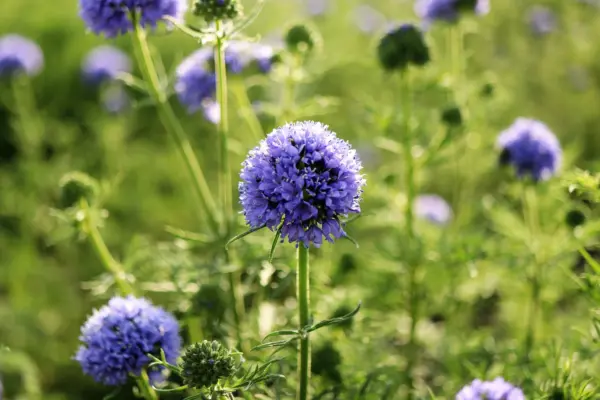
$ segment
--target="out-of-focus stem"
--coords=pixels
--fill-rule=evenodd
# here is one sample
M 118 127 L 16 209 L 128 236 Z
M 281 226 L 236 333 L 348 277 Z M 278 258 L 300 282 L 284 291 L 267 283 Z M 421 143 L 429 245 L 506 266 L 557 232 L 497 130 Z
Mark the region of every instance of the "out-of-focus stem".
M 310 294 L 309 271 L 309 250 L 303 244 L 299 244 L 297 258 L 297 295 L 299 318 L 299 329 L 302 329 L 310 323 Z M 298 379 L 297 400 L 308 400 L 308 395 L 311 363 L 310 358 L 310 344 L 309 335 L 307 334 L 300 337 L 298 352 Z
M 43 133 L 43 129 L 36 109 L 34 97 L 30 82 L 30 78 L 27 75 L 21 74 L 14 77 L 11 83 L 14 103 L 14 111 L 17 117 L 18 130 L 20 133 L 22 146 L 21 149 L 25 154 L 29 156 L 38 154 L 40 143 Z
M 214 233 L 219 233 L 219 213 L 199 163 L 196 157 L 191 144 L 187 136 L 169 103 L 164 89 L 161 85 L 148 45 L 145 31 L 138 23 L 134 23 L 133 47 L 144 79 L 147 83 L 156 106 L 159 117 L 164 127 L 173 138 L 189 172 L 192 177 L 192 182 L 199 199 L 207 221 Z
M 239 107 L 239 113 L 245 121 L 252 134 L 253 140 L 257 143 L 265 137 L 265 133 L 259 120 L 254 111 L 248 95 L 246 87 L 242 81 L 238 80 L 237 82 L 233 82 L 232 87 L 235 98 Z

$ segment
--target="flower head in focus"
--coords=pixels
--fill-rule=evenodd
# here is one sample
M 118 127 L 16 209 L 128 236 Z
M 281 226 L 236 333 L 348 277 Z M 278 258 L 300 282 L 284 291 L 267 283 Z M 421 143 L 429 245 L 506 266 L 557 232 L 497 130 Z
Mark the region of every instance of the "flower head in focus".
M 312 244 L 319 248 L 324 238 L 330 242 L 345 235 L 340 219 L 351 213 L 360 213 L 360 198 L 365 181 L 360 172 L 362 166 L 356 153 L 347 142 L 340 139 L 326 126 L 318 122 L 306 121 L 286 125 L 276 129 L 254 149 L 250 152 L 244 163 L 240 176 L 242 180 L 239 185 L 240 200 L 247 223 L 253 228 L 265 226 L 272 230 L 280 228 L 282 238 L 288 238 L 289 242 L 302 243 L 307 247 Z
M 90 84 L 95 85 L 114 80 L 118 77 L 119 73 L 131 71 L 132 65 L 129 56 L 119 49 L 112 46 L 104 45 L 91 50 L 82 63 L 82 71 L 84 80 Z
M 378 55 L 380 63 L 384 69 L 389 71 L 406 69 L 409 65 L 422 66 L 426 64 L 430 61 L 429 50 L 424 40 L 422 32 L 415 26 L 411 24 L 403 24 L 393 28 L 384 35 L 378 46 Z
M 209 341 L 205 340 L 201 342 L 193 344 L 186 349 L 182 357 L 181 367 L 184 383 L 190 387 L 200 389 L 212 386 L 218 383 L 220 379 L 231 377 L 235 373 L 237 366 L 234 358 L 230 350 L 224 347 L 217 341 Z
M 482 381 L 478 379 L 474 380 L 471 384 L 464 387 L 461 390 L 456 396 L 456 400 L 480 400 L 484 399 L 489 400 L 525 400 L 525 397 L 521 389 L 512 385 L 504 380 L 505 379 L 499 377 L 491 381 Z
M 100 383 L 111 386 L 124 384 L 130 374 L 138 376 L 150 361 L 148 354 L 159 356 L 162 349 L 168 362 L 175 363 L 180 352 L 181 342 L 178 323 L 174 317 L 159 307 L 154 306 L 146 300 L 130 296 L 125 298 L 119 297 L 112 298 L 107 305 L 95 311 L 82 327 L 80 339 L 82 344 L 74 358 L 81 364 L 84 373 L 90 376 Z M 162 371 L 158 369 L 151 369 L 149 373 L 151 380 L 155 382 L 162 380 Z
M 529 25 L 532 31 L 535 35 L 542 36 L 552 33 L 556 28 L 557 23 L 555 14 L 549 8 L 542 6 L 533 6 L 529 11 L 528 17 L 529 19 Z
M 414 212 L 417 217 L 439 225 L 444 225 L 448 223 L 452 217 L 452 210 L 450 206 L 442 197 L 436 195 L 432 195 L 419 195 L 414 201 Z
M 13 34 L 0 37 L 0 77 L 11 76 L 17 73 L 23 73 L 30 76 L 37 75 L 42 69 L 44 62 L 43 54 L 39 46 L 32 41 L 19 35 Z
M 533 179 L 537 181 L 547 179 L 556 173 L 561 163 L 562 151 L 559 141 L 546 125 L 539 121 L 531 119 L 522 118 L 518 118 L 511 126 L 500 134 L 497 140 L 497 145 L 502 151 L 500 158 L 501 164 L 508 164 L 514 167 L 519 178 L 529 175 Z
M 80 16 L 84 21 L 89 30 L 99 35 L 101 34 L 107 37 L 114 37 L 128 32 L 133 30 L 133 23 L 131 19 L 132 15 L 135 14 L 139 24 L 143 27 L 156 27 L 158 23 L 165 16 L 169 16 L 176 19 L 181 20 L 187 8 L 187 0 L 79 0 Z
M 415 6 L 415 10 L 418 16 L 422 18 L 427 24 L 437 21 L 456 22 L 462 13 L 471 12 L 477 15 L 483 15 L 489 13 L 490 9 L 490 0 L 416 0 Z

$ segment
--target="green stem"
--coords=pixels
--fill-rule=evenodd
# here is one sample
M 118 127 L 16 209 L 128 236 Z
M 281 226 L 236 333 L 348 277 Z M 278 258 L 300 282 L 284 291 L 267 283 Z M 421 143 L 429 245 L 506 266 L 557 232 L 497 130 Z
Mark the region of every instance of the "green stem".
M 135 31 L 133 37 L 133 46 L 144 80 L 148 83 L 151 94 L 156 105 L 159 117 L 164 127 L 175 141 L 178 149 L 192 178 L 194 186 L 207 220 L 214 233 L 219 233 L 218 210 L 199 163 L 196 157 L 191 144 L 187 136 L 168 101 L 168 98 L 160 82 L 147 42 L 145 30 L 136 22 L 135 16 L 133 16 Z
M 27 75 L 21 74 L 13 78 L 11 83 L 13 95 L 14 107 L 14 111 L 17 117 L 18 132 L 20 132 L 22 145 L 21 147 L 24 153 L 29 156 L 38 154 L 40 143 L 43 133 L 43 128 L 38 117 L 36 109 L 34 97 L 29 78 Z
M 219 185 L 220 197 L 223 209 L 223 221 L 222 234 L 225 239 L 230 238 L 234 224 L 234 213 L 232 197 L 232 182 L 229 161 L 228 136 L 229 132 L 227 72 L 225 58 L 225 49 L 226 39 L 222 30 L 222 21 L 217 20 L 215 26 L 218 33 L 214 52 L 216 81 L 216 95 L 220 110 L 220 120 L 218 125 L 219 145 Z M 228 281 L 235 327 L 239 347 L 244 350 L 244 344 L 242 336 L 242 324 L 245 312 L 243 289 L 241 283 L 241 274 L 238 270 L 228 273 Z M 234 255 L 225 249 L 225 263 L 229 264 Z
M 126 274 L 119 262 L 114 259 L 103 239 L 98 229 L 97 225 L 93 220 L 91 213 L 91 209 L 88 203 L 85 199 L 80 199 L 80 207 L 83 213 L 83 218 L 81 222 L 85 232 L 88 234 L 95 251 L 107 271 L 111 273 L 122 295 L 135 294 L 134 289 L 127 279 Z
M 150 384 L 149 376 L 148 376 L 147 372 L 144 368 L 139 377 L 136 378 L 137 383 L 141 393 L 143 397 L 147 400 L 158 400 L 159 397 L 155 391 Z
M 534 187 L 527 183 L 523 183 L 522 202 L 524 220 L 529 229 L 529 244 L 533 257 L 533 267 L 529 269 L 527 280 L 530 286 L 530 291 L 531 295 L 527 325 L 523 348 L 523 358 L 526 362 L 530 360 L 530 353 L 534 346 L 536 329 L 537 328 L 541 303 L 542 277 L 542 271 L 537 236 L 540 230 L 538 217 L 537 198 Z
M 299 314 L 299 330 L 310 324 L 310 297 L 309 274 L 309 250 L 303 244 L 299 244 L 297 258 L 297 295 Z M 301 337 L 299 344 L 298 357 L 298 381 L 297 400 L 308 400 L 308 395 L 310 372 L 310 346 L 309 335 L 306 334 Z
M 241 80 L 235 80 L 232 85 L 233 93 L 239 107 L 239 113 L 245 121 L 252 133 L 253 140 L 257 142 L 265 138 L 265 133 L 263 128 L 252 107 L 244 82 Z
M 411 115 L 412 111 L 411 84 L 409 70 L 406 69 L 400 72 L 400 94 L 402 110 L 402 139 L 405 167 L 404 165 L 406 192 L 405 226 L 409 242 L 410 248 L 415 250 L 414 241 L 415 237 L 414 226 L 414 215 L 413 206 L 416 195 L 415 170 L 415 161 L 412 154 L 413 140 L 413 136 L 411 130 Z M 408 305 L 411 322 L 410 326 L 408 348 L 408 359 L 406 372 L 408 380 L 408 399 L 413 399 L 414 377 L 414 368 L 417 361 L 416 340 L 416 327 L 419 316 L 419 298 L 418 265 L 411 259 L 408 268 Z
M 454 95 L 454 101 L 457 107 L 459 108 L 464 122 L 465 112 L 468 111 L 466 105 L 466 99 L 463 95 L 463 60 L 464 56 L 463 35 L 459 20 L 450 29 L 449 39 L 450 39 L 449 47 L 451 52 L 450 58 L 452 81 L 452 87 Z M 454 170 L 453 194 L 455 218 L 455 226 L 460 226 L 460 222 L 464 214 L 460 211 L 461 200 L 463 193 L 461 182 L 460 151 L 454 151 L 452 159 Z

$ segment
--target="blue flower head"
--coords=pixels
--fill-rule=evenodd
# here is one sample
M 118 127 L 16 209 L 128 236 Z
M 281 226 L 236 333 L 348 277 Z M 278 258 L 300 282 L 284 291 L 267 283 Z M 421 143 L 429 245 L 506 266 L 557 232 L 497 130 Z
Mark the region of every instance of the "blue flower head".
M 44 62 L 43 54 L 39 46 L 30 40 L 15 34 L 10 34 L 0 38 L 0 77 L 10 76 L 16 73 L 24 73 L 30 76 L 38 74 L 42 69 Z
M 177 67 L 176 74 L 175 91 L 181 103 L 192 113 L 202 109 L 204 104 L 214 96 L 216 89 L 216 77 L 210 65 L 213 59 L 212 48 L 202 48 L 189 56 Z
M 559 141 L 546 125 L 539 121 L 531 119 L 522 118 L 518 118 L 511 126 L 500 134 L 497 140 L 498 147 L 502 150 L 500 161 L 503 164 L 510 164 L 515 168 L 518 177 L 523 177 L 528 175 L 536 181 L 547 179 L 555 174 L 561 163 L 562 153 Z
M 74 358 L 81 364 L 84 373 L 90 376 L 100 383 L 111 386 L 121 385 L 125 383 L 130 374 L 139 375 L 141 371 L 150 361 L 148 354 L 159 355 L 162 348 L 168 362 L 175 363 L 179 355 L 181 344 L 178 324 L 175 318 L 161 308 L 154 306 L 146 300 L 130 296 L 125 298 L 119 297 L 112 298 L 107 305 L 95 311 L 82 327 L 80 339 L 83 343 Z M 150 379 L 156 382 L 162 380 L 162 371 L 158 369 L 149 370 Z
M 234 74 L 239 74 L 256 64 L 260 72 L 265 73 L 270 72 L 272 65 L 272 60 L 274 56 L 274 52 L 273 48 L 264 44 L 240 41 L 230 41 L 225 51 L 225 59 L 226 65 L 229 71 Z
M 498 377 L 492 381 L 482 381 L 478 379 L 474 380 L 471 384 L 464 387 L 461 390 L 456 396 L 456 400 L 480 400 L 484 399 L 489 400 L 525 400 L 525 397 L 521 389 L 514 386 L 507 382 L 502 378 Z
M 490 9 L 490 0 L 416 0 L 415 6 L 415 10 L 418 16 L 422 18 L 427 24 L 437 21 L 456 22 L 462 13 L 467 12 L 473 12 L 477 15 L 483 15 L 489 13 Z
M 436 195 L 419 195 L 414 202 L 414 212 L 417 217 L 439 225 L 444 225 L 448 223 L 452 217 L 452 210 L 449 204 L 442 198 Z
M 141 26 L 146 27 L 156 27 L 158 22 L 165 16 L 169 16 L 178 19 L 182 19 L 183 15 L 187 8 L 187 0 L 79 0 L 80 15 L 89 29 L 96 34 L 102 34 L 107 37 L 112 37 L 127 33 L 133 29 L 133 25 L 131 19 L 131 14 L 136 13 Z
M 120 50 L 112 46 L 104 45 L 96 48 L 89 52 L 82 64 L 82 72 L 85 81 L 92 85 L 98 85 L 105 82 L 115 80 L 121 72 L 130 72 L 132 67 L 130 57 Z
M 529 24 L 532 31 L 535 35 L 542 36 L 546 35 L 553 32 L 556 28 L 557 23 L 555 14 L 549 8 L 542 6 L 533 6 L 529 12 Z
M 340 219 L 351 213 L 359 213 L 362 190 L 365 181 L 360 172 L 362 166 L 356 153 L 348 143 L 338 138 L 327 126 L 317 122 L 306 121 L 288 124 L 273 131 L 256 148 L 251 151 L 244 162 L 239 186 L 241 203 L 246 221 L 252 228 L 267 227 L 273 231 L 280 226 L 282 239 L 287 237 L 289 242 L 302 243 L 307 247 L 312 244 L 319 248 L 324 238 L 330 242 L 345 235 Z

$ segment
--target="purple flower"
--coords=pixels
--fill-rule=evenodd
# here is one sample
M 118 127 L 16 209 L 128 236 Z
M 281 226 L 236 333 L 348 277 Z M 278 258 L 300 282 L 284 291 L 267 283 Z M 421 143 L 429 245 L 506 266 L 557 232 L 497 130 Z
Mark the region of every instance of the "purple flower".
M 225 51 L 225 59 L 226 65 L 229 71 L 234 74 L 238 74 L 255 64 L 262 73 L 266 73 L 270 72 L 272 65 L 272 61 L 274 54 L 273 48 L 267 45 L 256 43 L 240 41 L 233 41 L 229 42 Z
M 507 382 L 502 378 L 498 377 L 492 381 L 482 381 L 478 379 L 474 380 L 471 384 L 464 387 L 461 390 L 456 396 L 456 400 L 525 400 L 525 397 L 521 389 L 514 386 Z
M 448 203 L 441 197 L 436 195 L 419 195 L 414 201 L 414 212 L 417 217 L 439 225 L 444 225 L 448 223 L 452 217 L 452 210 Z
M 44 62 L 43 54 L 39 46 L 34 42 L 19 35 L 13 34 L 0 37 L 0 77 L 6 76 L 10 76 L 16 73 L 24 73 L 30 76 L 38 74 L 42 69 Z
M 459 18 L 460 14 L 467 11 L 471 11 L 478 15 L 483 15 L 489 13 L 490 9 L 490 0 L 478 0 L 474 1 L 470 0 L 416 0 L 415 6 L 415 10 L 418 16 L 425 20 L 427 24 L 437 21 L 456 22 Z
M 126 72 L 130 72 L 132 67 L 130 57 L 122 51 L 114 47 L 105 45 L 96 48 L 89 52 L 83 62 L 82 67 L 83 76 L 86 82 L 93 85 L 97 85 L 105 82 L 114 80 L 118 77 L 119 73 Z
M 154 28 L 161 19 L 165 16 L 170 16 L 177 19 L 182 19 L 183 15 L 187 8 L 187 0 L 79 0 L 80 11 L 80 15 L 89 29 L 96 34 L 102 34 L 107 37 L 112 37 L 127 33 L 133 30 L 133 25 L 131 19 L 131 14 L 136 12 L 139 16 L 139 23 L 144 27 L 148 26 Z
M 539 121 L 531 119 L 522 118 L 518 118 L 511 126 L 500 134 L 497 140 L 498 147 L 502 150 L 500 161 L 503 164 L 510 164 L 515 168 L 518 177 L 523 177 L 529 175 L 535 180 L 545 180 L 555 174 L 561 163 L 562 152 L 559 141 L 546 125 Z
M 365 181 L 360 172 L 362 166 L 356 153 L 348 143 L 338 138 L 327 126 L 317 122 L 305 121 L 286 125 L 275 130 L 253 150 L 249 154 L 243 165 L 239 187 L 240 193 L 240 200 L 247 223 L 253 228 L 265 226 L 272 230 L 280 227 L 282 239 L 288 237 L 288 242 L 303 243 L 307 248 L 311 243 L 318 247 L 322 244 L 324 238 L 330 242 L 345 235 L 340 219 L 351 213 L 360 213 L 360 198 Z
M 216 89 L 216 77 L 210 66 L 213 58 L 212 48 L 203 48 L 188 56 L 178 67 L 176 73 L 175 91 L 181 103 L 187 108 L 190 113 L 200 110 L 205 102 L 214 96 Z
M 530 9 L 529 14 L 529 24 L 534 34 L 539 36 L 543 36 L 548 34 L 552 32 L 556 29 L 556 17 L 554 13 L 548 8 L 543 6 L 535 6 Z
M 154 306 L 146 300 L 130 296 L 125 298 L 119 297 L 112 298 L 107 305 L 95 311 L 82 327 L 80 339 L 83 343 L 74 358 L 81 364 L 84 373 L 90 376 L 100 383 L 111 386 L 124 384 L 130 374 L 139 375 L 141 371 L 150 361 L 148 354 L 159 355 L 162 348 L 168 362 L 175 363 L 179 355 L 181 344 L 178 324 L 175 318 L 161 308 Z M 151 369 L 149 373 L 152 380 L 156 382 L 162 380 L 162 371 L 158 369 Z

